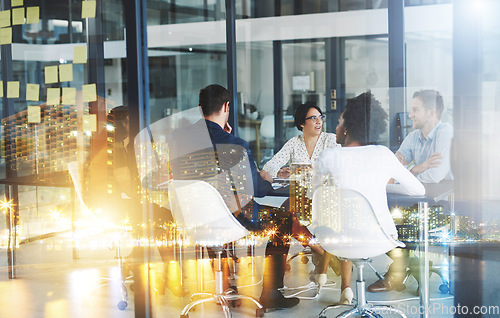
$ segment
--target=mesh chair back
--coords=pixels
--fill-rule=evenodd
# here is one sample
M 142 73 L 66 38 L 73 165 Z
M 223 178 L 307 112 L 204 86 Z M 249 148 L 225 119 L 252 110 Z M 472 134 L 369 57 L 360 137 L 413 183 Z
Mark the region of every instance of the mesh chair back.
M 340 188 L 333 186 L 322 186 L 317 188 L 313 195 L 312 210 L 312 224 L 310 228 L 319 241 L 322 247 L 330 253 L 339 257 L 348 258 L 368 258 L 381 255 L 402 244 L 387 236 L 380 225 L 376 217 L 370 204 L 364 196 L 358 192 L 353 190 Z

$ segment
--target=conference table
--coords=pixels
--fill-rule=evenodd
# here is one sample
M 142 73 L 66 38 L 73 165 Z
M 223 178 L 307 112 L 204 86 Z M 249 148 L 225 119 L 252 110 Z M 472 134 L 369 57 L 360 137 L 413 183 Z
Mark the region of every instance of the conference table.
M 442 203 L 450 200 L 449 196 L 453 194 L 453 181 L 446 180 L 439 183 L 423 183 L 426 193 L 425 195 L 419 196 L 412 196 L 387 192 L 387 199 L 389 208 L 397 206 L 411 206 L 420 202 L 427 202 L 427 204 Z M 289 182 L 283 180 L 283 181 L 273 183 L 273 190 L 264 197 L 262 198 L 255 198 L 256 202 L 262 205 L 275 206 L 279 207 L 290 195 L 290 189 Z

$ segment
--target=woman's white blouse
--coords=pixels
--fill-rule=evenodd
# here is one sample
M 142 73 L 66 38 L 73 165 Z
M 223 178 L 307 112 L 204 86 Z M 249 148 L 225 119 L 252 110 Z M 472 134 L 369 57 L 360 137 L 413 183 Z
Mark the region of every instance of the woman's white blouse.
M 311 157 L 309 157 L 304 140 L 303 134 L 292 138 L 286 142 L 279 152 L 274 155 L 273 158 L 264 165 L 263 169 L 271 174 L 272 177 L 276 177 L 278 172 L 281 168 L 289 163 L 306 163 L 311 164 L 315 162 L 321 152 L 322 151 L 327 148 L 333 148 L 339 146 L 336 142 L 336 135 L 332 133 L 321 132 Z

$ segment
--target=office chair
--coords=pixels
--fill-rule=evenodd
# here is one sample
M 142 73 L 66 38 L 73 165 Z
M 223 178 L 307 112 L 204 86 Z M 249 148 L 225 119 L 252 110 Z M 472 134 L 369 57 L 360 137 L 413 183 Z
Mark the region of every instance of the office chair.
M 260 166 L 264 164 L 272 158 L 274 154 L 274 148 L 275 126 L 275 118 L 273 113 L 269 115 L 265 115 L 262 119 L 259 129 L 259 135 L 261 140 L 260 143 L 262 144 L 259 150 L 263 153 L 261 157 L 261 162 L 259 162 Z
M 116 250 L 116 258 L 118 262 L 118 265 L 120 276 L 119 275 L 120 281 L 119 280 L 120 288 L 120 296 L 121 298 L 117 305 L 119 310 L 125 310 L 128 305 L 128 296 L 127 289 L 125 283 L 132 276 L 124 277 L 123 274 L 123 260 L 120 249 L 120 244 L 114 245 L 113 246 Z M 82 194 L 82 188 L 81 177 L 80 171 L 78 166 L 78 162 L 71 162 L 67 164 L 67 168 L 73 183 L 77 199 L 83 209 L 88 209 L 83 199 Z M 103 278 L 103 280 L 110 281 L 111 279 L 107 278 Z M 105 284 L 98 287 L 99 288 L 107 284 Z
M 429 202 L 430 206 L 430 209 L 436 206 L 441 206 L 450 213 L 450 234 L 452 238 L 455 233 L 453 224 L 455 224 L 454 201 L 454 182 L 449 180 L 444 180 L 439 183 L 433 184 L 425 184 L 426 192 L 426 197 L 430 198 Z M 418 256 L 413 256 L 409 258 L 409 262 L 406 268 L 405 277 L 398 291 L 406 288 L 405 285 L 409 278 L 413 276 L 418 284 L 415 293 L 417 296 L 420 291 L 420 268 L 424 265 Z M 439 291 L 444 294 L 451 292 L 449 276 L 451 276 L 451 272 L 448 266 L 437 266 L 430 260 L 429 269 L 429 274 L 433 273 L 439 276 L 441 283 L 438 287 Z M 404 225 L 399 225 L 397 229 L 405 227 Z M 444 272 L 448 269 L 449 273 Z
M 244 237 L 249 233 L 236 219 L 230 211 L 219 192 L 211 185 L 205 181 L 189 180 L 171 180 L 168 185 L 168 195 L 172 212 L 177 225 L 184 229 L 186 237 L 196 245 L 210 247 L 215 250 L 217 259 L 215 270 L 215 293 L 198 292 L 192 295 L 190 301 L 181 312 L 180 318 L 187 318 L 190 310 L 197 305 L 213 300 L 220 304 L 226 317 L 231 317 L 229 302 L 240 300 L 250 300 L 257 306 L 256 317 L 262 317 L 264 313 L 263 306 L 252 297 L 236 294 L 233 289 L 223 292 L 223 275 L 221 263 L 222 252 L 225 244 L 235 241 Z M 193 300 L 199 297 L 201 299 Z
M 357 303 L 355 306 L 349 305 L 331 305 L 326 307 L 320 312 L 319 317 L 324 318 L 327 311 L 332 308 L 340 308 L 344 306 L 354 307 L 342 313 L 337 317 L 345 317 L 355 314 L 370 317 L 379 317 L 381 312 L 392 312 L 406 318 L 403 312 L 393 307 L 384 305 L 376 306 L 368 305 L 365 295 L 364 267 L 370 264 L 370 258 L 384 254 L 393 248 L 406 246 L 401 242 L 396 241 L 385 233 L 379 223 L 369 202 L 357 191 L 324 185 L 315 190 L 312 201 L 312 222 L 311 229 L 318 239 L 322 247 L 328 252 L 341 258 L 347 259 L 353 262 L 357 269 L 356 294 Z

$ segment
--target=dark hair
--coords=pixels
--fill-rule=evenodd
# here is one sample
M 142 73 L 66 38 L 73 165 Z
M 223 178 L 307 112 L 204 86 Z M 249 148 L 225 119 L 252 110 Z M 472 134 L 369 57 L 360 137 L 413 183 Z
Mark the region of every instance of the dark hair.
M 127 128 L 127 121 L 129 120 L 128 115 L 129 117 L 129 111 L 128 106 L 124 105 L 122 106 L 118 106 L 111 109 L 107 116 L 107 122 L 115 128 L 115 141 L 122 141 L 128 136 L 129 132 Z
M 305 124 L 307 113 L 311 108 L 314 108 L 319 111 L 319 112 L 322 116 L 323 113 L 319 107 L 315 104 L 311 102 L 307 102 L 304 104 L 302 104 L 296 109 L 294 117 L 294 123 L 298 130 L 302 131 L 302 127 L 301 126 Z
M 435 109 L 436 109 L 436 113 L 439 120 L 440 119 L 444 109 L 444 104 L 442 95 L 438 92 L 438 91 L 429 89 L 427 90 L 421 90 L 414 93 L 413 98 L 418 98 L 422 101 L 423 105 L 426 110 Z
M 199 104 L 202 110 L 204 116 L 209 116 L 220 111 L 222 107 L 225 102 L 230 101 L 231 97 L 230 92 L 225 88 L 221 86 L 216 84 L 212 84 L 200 90 L 199 97 Z
M 380 102 L 374 98 L 370 91 L 369 91 L 347 100 L 346 108 L 343 114 L 344 123 L 344 127 L 352 139 L 357 141 L 364 145 L 376 143 L 380 134 L 386 131 L 388 115 L 382 108 Z

